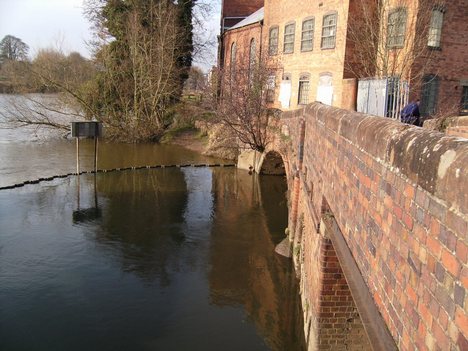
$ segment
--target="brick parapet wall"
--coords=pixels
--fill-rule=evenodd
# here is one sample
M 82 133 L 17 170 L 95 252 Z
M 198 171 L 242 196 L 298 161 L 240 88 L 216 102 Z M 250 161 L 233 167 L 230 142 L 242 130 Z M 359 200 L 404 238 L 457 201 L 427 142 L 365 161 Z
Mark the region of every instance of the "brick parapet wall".
M 316 286 L 322 284 L 311 276 L 315 275 L 317 247 L 316 218 L 321 216 L 321 210 L 324 199 L 328 203 L 381 314 L 400 350 L 464 350 L 467 345 L 468 329 L 468 266 L 468 197 L 468 142 L 460 138 L 448 137 L 440 133 L 409 126 L 383 118 L 368 116 L 313 103 L 304 110 L 305 126 L 304 164 L 300 174 L 302 186 L 298 212 L 305 216 L 302 253 L 303 299 L 316 308 L 321 305 L 309 284 Z M 299 121 L 303 111 L 285 112 L 280 124 L 287 126 L 289 135 L 289 152 L 284 152 L 285 137 L 279 138 L 273 148 L 283 148 L 282 156 L 288 158 L 288 164 L 295 162 L 299 137 Z M 319 333 L 320 325 L 316 323 L 311 332 Z M 288 172 L 295 171 L 291 166 Z

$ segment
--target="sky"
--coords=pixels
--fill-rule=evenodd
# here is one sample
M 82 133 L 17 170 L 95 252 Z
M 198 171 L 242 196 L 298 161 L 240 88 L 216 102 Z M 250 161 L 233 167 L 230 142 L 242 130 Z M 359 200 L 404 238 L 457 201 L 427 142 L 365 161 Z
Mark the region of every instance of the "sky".
M 91 54 L 86 44 L 92 37 L 90 29 L 91 25 L 83 14 L 83 0 L 0 0 L 0 40 L 7 35 L 12 35 L 19 38 L 30 47 L 30 58 L 33 58 L 39 49 L 49 47 L 60 48 L 66 53 L 76 51 L 89 58 Z M 214 4 L 213 14 L 206 22 L 205 35 L 210 36 L 215 40 L 219 30 L 220 7 L 219 0 L 208 0 Z M 214 47 L 205 59 L 195 60 L 195 64 L 206 70 L 213 64 L 216 57 Z

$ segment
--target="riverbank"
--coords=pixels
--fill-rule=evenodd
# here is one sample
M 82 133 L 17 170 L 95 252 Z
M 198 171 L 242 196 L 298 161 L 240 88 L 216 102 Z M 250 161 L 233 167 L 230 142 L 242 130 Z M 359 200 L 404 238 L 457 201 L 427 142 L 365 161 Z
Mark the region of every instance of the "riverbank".
M 237 144 L 235 138 L 230 134 L 220 125 L 202 125 L 201 128 L 187 128 L 171 131 L 169 132 L 162 138 L 161 143 L 181 146 L 187 149 L 201 154 L 205 156 L 220 158 L 233 161 L 237 159 Z
M 202 154 L 206 151 L 207 146 L 208 142 L 208 137 L 202 134 L 200 130 L 192 128 L 188 129 L 184 129 L 176 131 L 170 133 L 164 138 L 162 142 L 167 144 L 171 144 L 181 146 L 189 150 Z

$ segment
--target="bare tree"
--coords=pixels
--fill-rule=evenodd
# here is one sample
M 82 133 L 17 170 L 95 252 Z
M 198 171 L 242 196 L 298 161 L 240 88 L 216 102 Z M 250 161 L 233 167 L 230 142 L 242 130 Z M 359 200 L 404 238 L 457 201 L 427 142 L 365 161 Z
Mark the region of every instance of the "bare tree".
M 189 72 L 189 76 L 185 83 L 184 89 L 188 92 L 201 92 L 205 90 L 206 86 L 206 76 L 200 68 L 195 66 L 192 66 Z
M 231 130 L 242 144 L 246 145 L 255 151 L 263 152 L 271 141 L 269 137 L 270 120 L 277 117 L 278 110 L 274 109 L 270 107 L 274 97 L 275 79 L 278 68 L 275 63 L 266 61 L 266 59 L 262 59 L 258 62 L 251 59 L 244 59 L 241 57 L 237 57 L 234 64 L 233 63 L 223 70 L 218 72 L 222 86 L 222 98 L 216 99 L 215 108 L 216 120 L 225 125 Z
M 11 86 L 14 93 L 22 95 L 14 95 L 3 98 L 2 119 L 1 128 L 14 128 L 33 125 L 39 128 L 53 128 L 67 131 L 70 127 L 70 121 L 84 118 L 83 108 L 87 106 L 82 97 L 82 87 L 95 73 L 94 65 L 78 53 L 64 54 L 61 50 L 49 48 L 40 50 L 32 62 L 20 62 L 10 61 L 2 66 L 1 71 Z
M 42 94 L 41 95 L 27 94 L 22 96 L 12 95 L 3 97 L 2 109 L 0 112 L 0 128 L 5 129 L 11 129 L 29 126 L 33 127 L 37 130 L 42 128 L 59 130 L 68 135 L 70 128 L 70 121 L 73 119 L 82 118 L 82 116 L 74 110 L 66 106 L 62 100 L 58 96 Z
M 28 56 L 29 48 L 27 44 L 26 44 L 20 39 L 11 35 L 6 35 L 0 42 L 0 65 L 7 60 L 16 61 L 26 61 Z
M 424 73 L 424 68 L 432 61 L 434 51 L 430 49 L 430 31 L 433 26 L 433 10 L 439 8 L 443 8 L 443 1 L 435 0 L 422 0 L 418 2 L 407 0 L 358 0 L 350 3 L 349 24 L 347 34 L 348 45 L 352 46 L 352 56 L 346 67 L 348 74 L 360 78 L 368 77 L 379 78 L 398 77 L 417 85 Z

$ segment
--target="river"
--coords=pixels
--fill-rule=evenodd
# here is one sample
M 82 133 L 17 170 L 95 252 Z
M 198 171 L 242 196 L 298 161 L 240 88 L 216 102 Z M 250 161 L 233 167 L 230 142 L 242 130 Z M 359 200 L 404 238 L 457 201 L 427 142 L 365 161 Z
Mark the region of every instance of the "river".
M 0 350 L 303 350 L 303 328 L 296 278 L 290 260 L 274 254 L 274 246 L 283 239 L 287 220 L 286 183 L 282 177 L 259 177 L 234 168 L 187 168 L 148 169 L 72 176 L 0 191 Z M 42 177 L 75 172 L 75 142 L 58 136 L 38 137 L 28 132 L 0 130 L 0 187 Z M 159 164 L 221 162 L 174 146 L 101 143 L 99 149 L 99 169 Z M 91 169 L 93 160 L 92 142 L 83 141 L 81 147 L 81 169 Z

